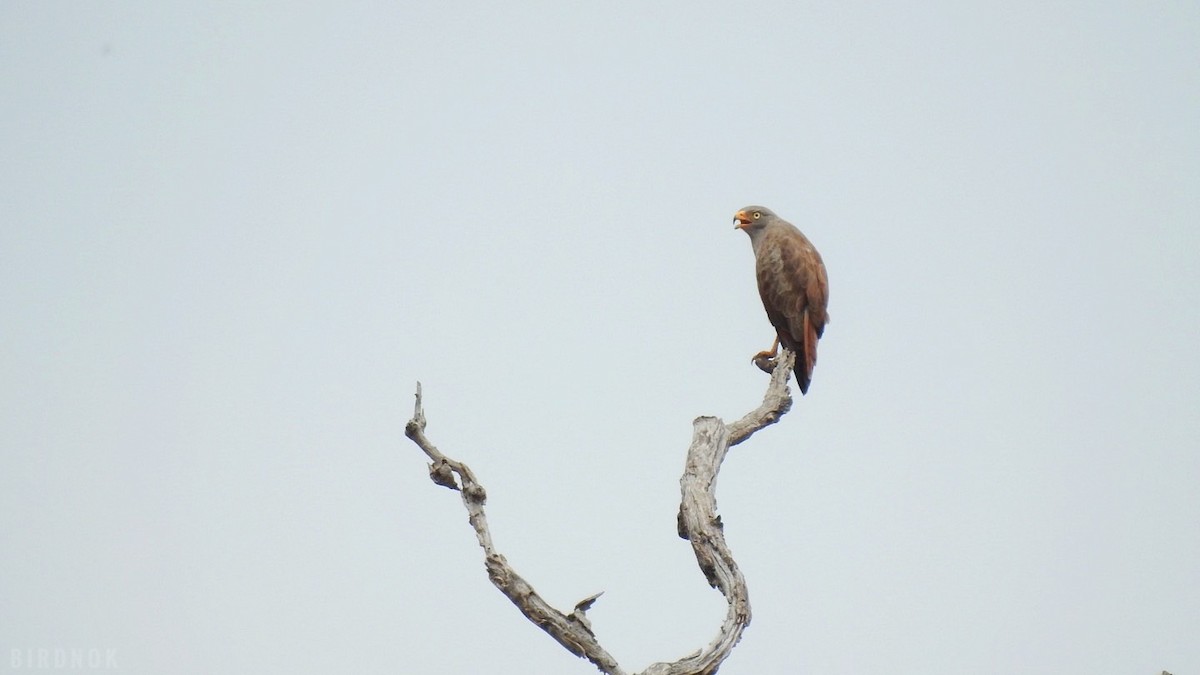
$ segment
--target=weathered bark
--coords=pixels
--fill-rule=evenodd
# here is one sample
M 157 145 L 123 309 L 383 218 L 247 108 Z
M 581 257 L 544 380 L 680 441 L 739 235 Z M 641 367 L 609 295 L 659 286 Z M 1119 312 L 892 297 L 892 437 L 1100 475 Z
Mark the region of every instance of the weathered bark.
M 784 349 L 773 372 L 762 405 L 730 425 L 714 417 L 698 417 L 694 422 L 694 432 L 680 484 L 682 497 L 678 519 L 679 536 L 691 542 L 697 561 L 709 584 L 721 592 L 728 602 L 728 613 L 717 635 L 706 647 L 677 661 L 651 664 L 641 675 L 706 675 L 715 673 L 740 639 L 752 616 L 746 583 L 724 539 L 723 524 L 717 513 L 715 494 L 718 473 L 729 448 L 748 439 L 754 432 L 777 421 L 791 408 L 792 400 L 786 384 L 795 362 L 795 354 Z M 585 614 L 600 594 L 582 599 L 568 615 L 547 604 L 494 547 L 483 508 L 487 494 L 468 466 L 441 453 L 424 434 L 426 422 L 419 382 L 413 418 L 406 424 L 406 436 L 418 445 L 432 461 L 429 470 L 434 483 L 459 491 L 484 555 L 490 580 L 531 621 L 573 654 L 591 661 L 600 671 L 609 675 L 626 675 L 615 660 L 599 643 Z

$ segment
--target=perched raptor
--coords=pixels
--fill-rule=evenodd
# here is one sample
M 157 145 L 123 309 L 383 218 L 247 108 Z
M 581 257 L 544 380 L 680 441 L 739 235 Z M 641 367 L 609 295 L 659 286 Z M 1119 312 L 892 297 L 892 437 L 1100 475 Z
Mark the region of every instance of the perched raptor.
M 735 227 L 743 230 L 749 235 L 756 261 L 756 274 L 759 292 L 769 320 L 776 330 L 776 339 L 771 349 L 755 355 L 752 361 L 764 368 L 764 359 L 774 359 L 780 344 L 797 354 L 794 372 L 802 393 L 808 393 L 817 354 L 817 344 L 827 322 L 828 283 L 826 270 L 820 255 L 801 231 L 763 206 L 746 206 L 734 216 Z

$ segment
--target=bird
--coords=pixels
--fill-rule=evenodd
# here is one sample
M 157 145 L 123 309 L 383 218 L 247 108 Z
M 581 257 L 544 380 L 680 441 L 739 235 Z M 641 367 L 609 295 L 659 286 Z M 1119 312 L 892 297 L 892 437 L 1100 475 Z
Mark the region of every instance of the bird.
M 776 358 L 780 344 L 797 354 L 794 371 L 802 395 L 808 393 L 817 356 L 817 344 L 829 320 L 827 309 L 829 292 L 826 268 L 818 251 L 800 230 L 765 207 L 753 205 L 739 210 L 734 217 L 734 225 L 749 235 L 755 257 L 758 290 L 769 320 L 776 332 L 776 337 L 770 350 L 759 352 L 751 360 L 769 372 L 773 367 L 768 360 Z

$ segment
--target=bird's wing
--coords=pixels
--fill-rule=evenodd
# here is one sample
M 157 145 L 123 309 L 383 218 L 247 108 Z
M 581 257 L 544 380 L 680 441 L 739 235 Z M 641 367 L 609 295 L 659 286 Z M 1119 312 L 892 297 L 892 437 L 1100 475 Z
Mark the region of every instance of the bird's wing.
M 821 336 L 827 321 L 828 283 L 826 271 L 819 254 L 803 234 L 789 224 L 764 233 L 764 240 L 758 252 L 756 270 L 760 295 L 771 323 L 798 340 L 803 333 L 802 324 L 805 314 L 817 337 Z
M 819 254 L 811 244 L 805 239 L 807 247 L 807 259 L 805 265 L 811 272 L 807 281 L 806 287 L 807 306 L 817 337 L 821 337 L 829 319 L 827 310 L 829 295 L 827 271 Z
M 798 366 L 802 365 L 805 376 L 802 387 L 806 388 L 816 360 L 817 339 L 822 335 L 827 320 L 828 282 L 825 268 L 818 252 L 801 232 L 789 224 L 782 223 L 765 233 L 756 266 L 760 294 L 769 319 L 776 328 L 782 344 L 798 353 Z
M 756 271 L 759 293 L 769 320 L 776 329 L 783 345 L 795 351 L 798 333 L 793 333 L 792 325 L 794 319 L 799 318 L 803 308 L 804 286 L 790 268 L 794 265 L 792 252 L 786 237 L 781 237 L 779 231 L 769 230 L 763 234 L 764 239 L 756 251 Z

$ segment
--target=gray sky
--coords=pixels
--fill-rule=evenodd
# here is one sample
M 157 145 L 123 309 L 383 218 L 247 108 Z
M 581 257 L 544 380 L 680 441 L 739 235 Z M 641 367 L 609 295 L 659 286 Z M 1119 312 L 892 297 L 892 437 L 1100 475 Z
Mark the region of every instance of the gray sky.
M 293 3 L 188 7 L 178 3 L 3 3 L 0 18 L 0 673 L 29 668 L 23 649 L 106 649 L 127 673 L 594 673 L 530 624 L 489 583 L 458 496 L 428 482 L 423 455 L 402 437 L 416 379 L 424 382 L 430 436 L 447 453 L 471 464 L 486 487 L 496 543 L 520 572 L 560 609 L 604 589 L 591 616 L 601 640 L 630 671 L 692 652 L 714 636 L 725 607 L 674 530 L 679 478 L 694 416 L 737 417 L 758 403 L 767 380 L 748 360 L 772 338 L 754 287 L 749 242 L 730 222 L 739 206 L 761 202 L 804 229 L 829 266 L 832 314 L 810 392 L 783 421 L 732 452 L 720 477 L 719 504 L 731 546 L 749 582 L 755 620 L 721 673 L 1200 673 L 1200 265 L 1200 7 L 1193 2 L 1005 2 L 879 6 L 839 3 L 352 3 L 333 9 Z

